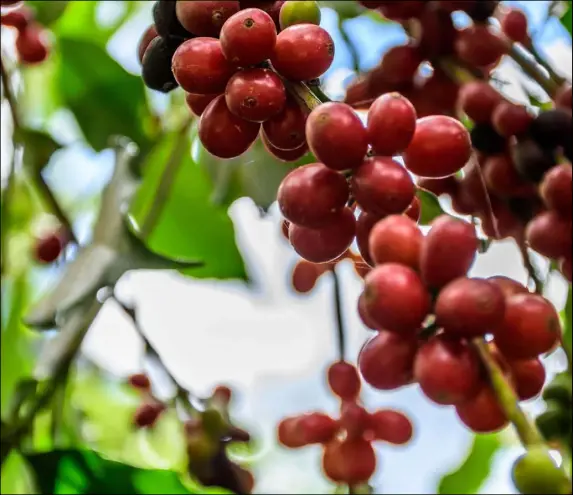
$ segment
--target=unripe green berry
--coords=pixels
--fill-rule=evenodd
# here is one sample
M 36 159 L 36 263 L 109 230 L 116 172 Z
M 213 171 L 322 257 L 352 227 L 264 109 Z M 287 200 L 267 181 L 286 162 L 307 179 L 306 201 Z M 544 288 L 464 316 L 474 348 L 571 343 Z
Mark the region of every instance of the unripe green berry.
M 321 12 L 317 2 L 315 1 L 294 1 L 286 1 L 281 8 L 279 19 L 281 30 L 296 24 L 304 24 L 302 23 L 319 25 L 321 20 Z
M 570 483 L 565 473 L 557 467 L 554 461 L 546 450 L 541 447 L 533 447 L 517 459 L 512 470 L 512 475 L 514 483 L 519 492 L 523 494 L 562 494 L 569 493 Z
M 555 440 L 564 438 L 571 432 L 571 420 L 569 411 L 564 408 L 562 404 L 554 400 L 547 401 L 547 409 L 536 418 L 536 424 L 540 432 L 545 439 L 546 440 Z
M 571 405 L 572 400 L 573 386 L 570 376 L 566 373 L 560 373 L 554 377 L 554 378 L 546 387 L 543 391 L 542 396 L 545 401 L 557 401 L 564 405 Z

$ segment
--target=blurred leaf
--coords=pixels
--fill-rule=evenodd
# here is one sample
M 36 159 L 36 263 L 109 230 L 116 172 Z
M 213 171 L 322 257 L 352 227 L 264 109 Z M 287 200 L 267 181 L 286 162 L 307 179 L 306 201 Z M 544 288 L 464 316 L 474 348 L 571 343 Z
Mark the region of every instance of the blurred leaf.
M 126 136 L 133 140 L 144 153 L 149 144 L 149 137 L 146 132 L 146 123 L 151 118 L 142 82 L 139 77 L 129 73 L 108 54 L 105 49 L 90 41 L 65 37 L 60 37 L 61 65 L 59 76 L 59 83 L 64 103 L 73 113 L 89 144 L 98 152 L 109 146 L 109 138 L 113 135 Z M 73 2 L 80 4 L 92 2 Z
M 363 7 L 356 1 L 350 1 L 344 0 L 342 1 L 320 1 L 319 3 L 321 7 L 329 8 L 335 11 L 338 15 L 341 20 L 344 20 L 357 17 L 368 11 Z
M 244 280 L 248 279 L 244 262 L 236 244 L 233 224 L 227 213 L 227 207 L 216 205 L 211 202 L 212 187 L 206 174 L 191 157 L 189 134 L 171 133 L 154 148 L 142 166 L 143 182 L 132 204 L 130 212 L 139 227 L 144 223 L 154 201 L 165 201 L 160 217 L 148 240 L 151 249 L 171 257 L 201 259 L 206 266 L 185 272 L 192 276 L 202 278 L 239 279 Z M 166 165 L 177 166 L 177 174 L 166 198 L 157 198 L 156 193 L 162 180 Z M 178 145 L 178 139 L 184 139 L 184 147 Z
M 437 217 L 445 213 L 444 212 L 441 207 L 438 198 L 432 193 L 428 191 L 422 189 L 418 189 L 417 194 L 421 204 L 421 214 L 419 222 L 420 225 L 427 225 Z
M 23 86 L 31 89 L 22 93 L 18 103 L 22 106 L 21 114 L 25 116 L 27 122 L 46 122 L 63 104 L 62 99 L 61 88 L 58 82 L 58 75 L 60 68 L 60 56 L 59 52 L 56 48 L 43 63 L 26 66 L 22 71 L 24 82 Z M 41 1 L 42 4 L 49 4 L 49 2 Z
M 572 7 L 572 3 L 573 2 L 569 1 L 567 3 L 567 7 L 565 11 L 561 16 L 560 18 L 562 25 L 566 28 L 570 35 L 571 33 L 572 35 L 572 18 L 573 12 Z
M 68 0 L 50 0 L 49 2 L 44 0 L 30 0 L 25 3 L 34 10 L 34 16 L 36 21 L 47 27 L 54 23 L 56 21 L 64 14 L 69 2 Z
M 5 494 L 14 494 L 21 495 L 34 493 L 34 489 L 33 484 L 28 467 L 22 455 L 15 451 L 12 451 L 2 467 L 2 474 L 0 478 L 0 493 Z
M 439 494 L 456 494 L 460 493 L 469 494 L 473 494 L 478 493 L 480 488 L 488 477 L 492 466 L 493 458 L 502 445 L 499 435 L 495 434 L 479 434 L 474 436 L 474 440 L 469 453 L 467 457 L 460 467 L 445 476 L 440 480 L 437 492 Z
M 529 91 L 528 92 L 528 98 L 531 105 L 544 111 L 546 110 L 550 110 L 553 106 L 553 102 L 550 100 L 543 102 L 536 96 Z
M 22 129 L 19 137 L 22 141 L 24 145 L 24 156 L 23 158 L 25 166 L 29 169 L 32 174 L 39 172 L 46 166 L 53 153 L 62 147 L 59 143 L 54 140 L 50 135 L 42 131 L 31 129 Z
M 565 348 L 568 356 L 571 356 L 572 350 L 572 334 L 573 318 L 572 314 L 573 306 L 572 296 L 573 294 L 572 287 L 573 286 L 569 285 L 569 290 L 566 305 L 564 309 L 561 314 L 562 323 L 563 327 L 563 345 Z

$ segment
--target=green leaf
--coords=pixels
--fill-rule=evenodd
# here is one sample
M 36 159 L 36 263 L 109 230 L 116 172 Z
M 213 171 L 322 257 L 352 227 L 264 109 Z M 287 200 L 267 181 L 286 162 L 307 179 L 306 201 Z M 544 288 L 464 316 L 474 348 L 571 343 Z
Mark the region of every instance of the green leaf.
M 455 494 L 459 493 L 470 494 L 478 493 L 480 488 L 489 476 L 494 456 L 502 445 L 499 435 L 495 434 L 479 434 L 474 436 L 473 444 L 467 457 L 463 463 L 457 469 L 446 475 L 440 480 L 437 491 L 438 494 Z
M 154 228 L 146 241 L 152 250 L 173 258 L 194 259 L 202 260 L 206 266 L 185 272 L 192 276 L 202 278 L 237 279 L 248 280 L 244 262 L 236 244 L 233 224 L 227 213 L 227 207 L 214 204 L 211 200 L 212 186 L 206 174 L 196 162 L 191 158 L 189 133 L 171 133 L 154 148 L 143 165 L 143 182 L 129 211 L 140 230 L 151 209 L 162 208 Z M 168 191 L 157 193 L 167 168 L 169 173 L 176 173 Z M 180 140 L 184 140 L 182 146 Z
M 23 159 L 25 165 L 33 174 L 41 171 L 47 164 L 53 153 L 63 147 L 48 134 L 42 131 L 30 129 L 23 129 L 19 136 L 24 145 L 24 155 Z
M 25 456 L 34 472 L 37 484 L 41 494 L 91 494 L 95 493 L 110 494 L 186 494 L 193 493 L 183 485 L 178 474 L 172 471 L 162 470 L 149 470 L 141 469 L 118 462 L 105 459 L 93 451 L 65 450 L 55 450 L 50 452 Z
M 29 0 L 25 4 L 34 10 L 34 16 L 36 21 L 45 26 L 49 26 L 55 22 L 64 14 L 69 2 L 68 0 L 52 0 L 48 2 L 44 0 Z
M 109 146 L 109 139 L 113 134 L 129 137 L 144 151 L 148 147 L 150 137 L 147 130 L 150 114 L 143 85 L 139 77 L 129 73 L 108 54 L 105 49 L 90 41 L 62 36 L 59 41 L 61 56 L 61 64 L 58 82 L 64 103 L 73 113 L 88 143 L 98 152 Z M 76 2 L 82 4 L 91 2 Z
M 563 345 L 565 349 L 568 356 L 571 356 L 572 350 L 572 334 L 573 318 L 572 314 L 573 304 L 572 298 L 573 294 L 573 290 L 570 284 L 566 305 L 564 309 L 561 314 L 562 323 L 563 327 Z
M 572 17 L 573 13 L 572 2 L 570 1 L 568 2 L 567 3 L 567 7 L 563 14 L 561 15 L 560 20 L 563 26 L 566 28 L 570 35 L 572 34 Z
M 417 197 L 419 198 L 421 206 L 421 214 L 419 224 L 422 225 L 427 225 L 433 221 L 437 217 L 445 213 L 444 212 L 441 206 L 437 197 L 432 193 L 428 191 L 422 189 L 418 189 L 417 193 Z

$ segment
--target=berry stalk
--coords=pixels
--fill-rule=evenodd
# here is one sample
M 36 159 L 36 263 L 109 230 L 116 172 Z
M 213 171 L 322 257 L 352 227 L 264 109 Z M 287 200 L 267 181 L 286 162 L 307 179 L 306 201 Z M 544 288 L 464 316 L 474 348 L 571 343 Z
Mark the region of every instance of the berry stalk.
M 333 287 L 333 292 L 335 307 L 336 322 L 338 343 L 339 359 L 343 362 L 345 360 L 346 350 L 346 341 L 342 310 L 342 294 L 339 277 L 336 271 L 335 265 L 332 269 Z

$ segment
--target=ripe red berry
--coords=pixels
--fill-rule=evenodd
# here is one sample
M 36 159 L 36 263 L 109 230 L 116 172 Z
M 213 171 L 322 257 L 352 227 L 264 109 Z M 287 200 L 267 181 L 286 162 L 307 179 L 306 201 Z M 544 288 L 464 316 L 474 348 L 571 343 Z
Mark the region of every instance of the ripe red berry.
M 420 269 L 422 278 L 427 285 L 433 288 L 440 288 L 456 278 L 466 275 L 476 257 L 479 243 L 474 226 L 465 221 L 444 215 L 432 221 L 431 227 L 422 244 L 420 255 Z
M 556 212 L 552 210 L 540 213 L 528 223 L 525 234 L 528 243 L 530 247 L 542 255 L 552 259 L 559 259 L 570 254 L 572 250 L 572 223 L 571 219 L 563 218 Z
M 356 240 L 360 254 L 366 263 L 371 266 L 375 266 L 369 252 L 369 241 L 370 233 L 373 227 L 381 217 L 364 211 L 361 211 L 357 218 L 356 229 Z
M 306 143 L 305 130 L 307 115 L 296 101 L 292 98 L 287 97 L 286 105 L 280 113 L 266 121 L 263 125 L 263 132 L 271 145 L 281 150 L 291 150 L 298 149 Z
M 367 310 L 366 310 L 364 293 L 361 293 L 358 299 L 357 308 L 359 316 L 361 320 L 365 326 L 372 330 L 377 330 L 377 325 L 368 314 Z
M 418 17 L 426 8 L 426 2 L 421 0 L 410 0 L 406 2 L 398 2 L 392 1 L 384 2 L 379 9 L 383 16 L 389 19 L 397 21 L 402 20 L 406 20 L 414 17 Z
M 501 19 L 501 29 L 507 37 L 513 41 L 524 44 L 529 40 L 528 32 L 528 21 L 524 12 L 515 8 L 510 8 Z
M 333 437 L 338 429 L 338 425 L 336 421 L 325 414 L 314 412 L 291 418 L 286 418 L 279 423 L 278 430 L 278 438 L 280 443 L 289 448 L 296 448 L 311 444 L 329 442 Z
M 185 29 L 196 36 L 201 36 L 218 37 L 222 27 L 225 21 L 234 14 L 239 11 L 239 1 L 199 1 L 177 0 L 176 5 L 176 14 L 179 21 Z
M 151 383 L 148 376 L 143 373 L 138 373 L 130 376 L 128 379 L 129 384 L 134 388 L 145 391 L 149 391 L 151 387 Z
M 495 129 L 500 135 L 505 137 L 518 136 L 526 133 L 534 119 L 525 106 L 517 105 L 507 101 L 502 101 L 495 109 L 492 116 L 492 123 Z
M 332 481 L 354 485 L 368 481 L 373 474 L 376 468 L 376 455 L 370 443 L 362 439 L 351 439 L 339 440 L 337 439 L 327 444 L 323 452 L 323 458 L 322 463 L 324 472 Z
M 516 392 L 520 400 L 526 400 L 534 398 L 540 394 L 544 384 L 546 376 L 545 369 L 542 362 L 538 358 L 517 360 L 508 360 L 512 380 L 515 384 Z
M 280 78 L 271 69 L 254 68 L 237 72 L 228 82 L 225 93 L 226 102 L 230 111 L 237 116 L 253 122 L 263 122 L 280 113 L 286 105 L 286 91 Z
M 418 269 L 420 253 L 423 237 L 423 235 L 418 226 L 413 220 L 404 215 L 391 215 L 377 222 L 372 229 L 369 239 L 369 252 L 375 264 L 379 265 L 390 262 L 399 263 L 408 266 L 414 270 Z
M 411 177 L 403 166 L 391 158 L 387 157 L 372 157 L 366 159 L 360 167 L 356 170 L 351 179 L 351 189 L 356 201 L 362 209 L 370 213 L 380 216 L 396 213 L 403 213 L 411 203 L 415 194 L 415 186 Z
M 565 218 L 571 218 L 573 206 L 572 192 L 573 188 L 572 169 L 571 165 L 567 164 L 563 164 L 552 168 L 545 175 L 540 186 L 540 193 L 547 208 L 555 211 Z
M 200 94 L 186 93 L 185 98 L 186 103 L 190 110 L 197 116 L 201 116 L 206 107 L 219 95 L 217 94 Z
M 355 169 L 361 165 L 367 152 L 368 142 L 365 128 L 358 116 L 350 106 L 340 102 L 329 102 L 318 106 L 310 114 L 306 123 L 306 137 L 310 149 L 319 161 L 323 162 L 326 166 L 335 170 L 342 170 Z
M 501 197 L 530 197 L 535 194 L 535 186 L 523 180 L 517 171 L 511 158 L 505 154 L 499 154 L 487 158 L 483 167 L 483 178 L 489 191 Z
M 237 157 L 246 151 L 256 139 L 259 132 L 260 126 L 258 123 L 249 122 L 236 116 L 230 112 L 226 104 L 224 95 L 220 95 L 209 104 L 204 111 L 199 122 L 198 134 L 201 142 L 208 152 L 217 157 L 226 159 Z
M 416 126 L 416 111 L 411 102 L 399 93 L 388 93 L 377 98 L 372 104 L 369 110 L 367 123 L 368 139 L 375 154 L 385 156 L 392 156 L 402 152 L 407 148 L 413 138 Z
M 418 346 L 415 336 L 404 336 L 382 330 L 362 347 L 358 359 L 359 369 L 364 380 L 374 388 L 382 390 L 394 390 L 412 383 L 413 375 L 413 365 Z
M 215 387 L 212 393 L 212 398 L 217 399 L 220 403 L 225 404 L 229 404 L 232 398 L 232 390 L 227 386 L 223 385 L 219 385 Z
M 356 399 L 360 391 L 360 381 L 356 367 L 349 363 L 344 361 L 339 361 L 332 364 L 328 369 L 327 375 L 328 383 L 333 393 L 343 400 L 348 400 L 348 401 Z
M 258 64 L 268 59 L 273 55 L 277 39 L 277 31 L 273 20 L 267 13 L 259 9 L 249 8 L 235 14 L 226 21 L 221 30 L 220 40 L 225 57 L 236 66 L 246 67 Z
M 524 286 L 518 282 L 514 280 L 504 276 L 494 276 L 489 278 L 488 277 L 488 281 L 496 285 L 500 288 L 503 293 L 505 298 L 507 298 L 515 294 L 529 293 L 528 289 Z
M 270 143 L 265 133 L 263 131 L 260 135 L 261 140 L 266 150 L 273 156 L 279 160 L 286 162 L 292 162 L 296 161 L 300 159 L 308 153 L 308 145 L 304 142 L 300 147 L 290 150 L 284 150 L 277 148 Z
M 299 425 L 300 425 L 300 417 L 292 417 L 290 418 L 286 418 L 280 421 L 277 430 L 277 438 L 279 443 L 288 448 L 299 448 L 307 445 L 305 436 Z
M 376 440 L 380 440 L 397 445 L 402 445 L 408 443 L 411 439 L 413 435 L 413 429 L 412 424 L 408 417 L 401 413 L 390 409 L 375 411 L 370 417 L 370 426 L 373 431 Z
M 451 405 L 463 403 L 474 396 L 479 390 L 481 383 L 481 371 L 479 358 L 471 347 L 463 341 L 439 335 L 432 338 L 421 346 L 414 361 L 414 376 L 426 396 L 433 401 L 442 405 Z
M 43 62 L 48 57 L 49 51 L 49 46 L 45 31 L 43 27 L 35 22 L 31 22 L 25 29 L 19 32 L 16 41 L 16 48 L 20 61 L 24 64 L 31 65 Z
M 155 402 L 147 402 L 149 403 L 144 403 L 139 406 L 134 415 L 133 420 L 134 425 L 138 428 L 144 428 L 153 427 L 161 414 L 165 409 L 165 405 L 161 403 Z
M 341 410 L 339 422 L 340 426 L 345 432 L 347 439 L 358 439 L 362 438 L 369 427 L 369 414 L 364 407 L 361 406 L 354 401 L 344 401 L 341 406 Z
M 558 314 L 552 304 L 541 296 L 534 294 L 517 294 L 507 299 L 505 315 L 503 323 L 496 328 L 494 335 L 494 343 L 502 353 L 509 358 L 518 359 L 531 359 L 551 350 L 560 337 L 561 327 Z
M 393 86 L 398 86 L 410 84 L 420 65 L 424 61 L 421 53 L 417 46 L 411 45 L 401 45 L 390 48 L 383 56 L 380 65 L 380 72 L 383 76 L 385 82 Z
M 334 43 L 327 31 L 320 27 L 312 24 L 299 24 L 288 27 L 277 36 L 275 51 L 271 58 L 271 62 L 275 70 L 287 79 L 295 81 L 305 81 L 317 78 L 328 70 L 334 58 Z
M 458 98 L 460 107 L 466 115 L 476 123 L 488 123 L 491 121 L 494 111 L 503 100 L 502 95 L 488 83 L 483 81 L 473 81 L 465 84 L 461 87 Z
M 456 52 L 460 59 L 469 64 L 479 67 L 487 67 L 497 63 L 508 50 L 506 43 L 494 32 L 486 25 L 479 24 L 475 24 L 462 30 L 458 35 L 455 45 Z
M 148 47 L 152 40 L 156 38 L 158 35 L 155 25 L 150 25 L 144 32 L 139 42 L 138 49 L 138 57 L 140 64 L 143 62 L 143 57 Z
M 48 264 L 53 262 L 60 257 L 65 246 L 65 236 L 63 236 L 61 232 L 57 231 L 49 234 L 37 240 L 35 247 L 35 259 L 39 262 Z
M 494 393 L 490 387 L 484 386 L 476 396 L 469 400 L 456 406 L 456 413 L 463 424 L 476 433 L 492 433 L 502 429 L 509 423 Z
M 186 92 L 200 94 L 224 93 L 226 85 L 236 68 L 227 61 L 223 54 L 220 41 L 214 38 L 198 37 L 186 41 L 179 46 L 172 57 L 172 73 L 179 84 Z
M 405 164 L 408 169 L 419 176 L 437 178 L 452 175 L 459 171 L 469 160 L 472 148 L 470 135 L 463 125 L 457 120 L 446 116 L 437 115 L 423 118 L 418 120 L 414 136 L 404 155 Z
M 305 260 L 299 260 L 296 264 L 293 269 L 291 283 L 295 291 L 299 293 L 309 293 L 315 286 L 319 276 L 324 272 L 319 266 L 314 263 L 309 262 Z
M 291 222 L 300 226 L 318 228 L 331 224 L 338 219 L 339 214 L 345 206 L 349 196 L 348 186 L 343 176 L 319 163 L 315 163 L 296 168 L 287 175 L 280 184 L 277 194 L 277 199 L 280 210 L 284 217 Z

